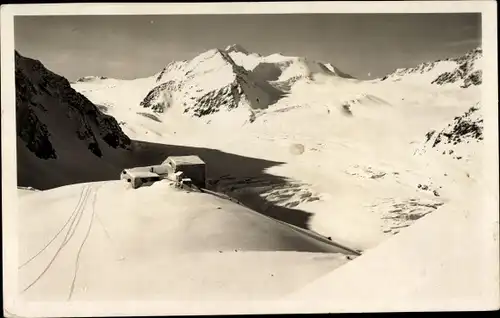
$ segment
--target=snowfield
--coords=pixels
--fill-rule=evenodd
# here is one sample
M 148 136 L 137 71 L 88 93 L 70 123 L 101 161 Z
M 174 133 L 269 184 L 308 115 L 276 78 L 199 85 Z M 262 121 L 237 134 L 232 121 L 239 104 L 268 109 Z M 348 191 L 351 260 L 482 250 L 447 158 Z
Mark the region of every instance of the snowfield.
M 408 229 L 360 257 L 286 298 L 293 301 L 310 302 L 315 311 L 320 312 L 326 310 L 349 311 L 351 307 L 359 311 L 432 311 L 463 310 L 493 310 L 498 308 L 499 292 L 489 293 L 493 272 L 498 283 L 498 264 L 495 259 L 499 255 L 491 252 L 498 249 L 498 223 L 492 225 L 481 211 L 485 211 L 488 202 L 495 204 L 498 200 L 486 194 L 485 184 L 473 184 L 461 200 L 446 206 L 418 222 Z M 335 305 L 329 306 L 330 299 L 335 299 Z M 470 200 L 471 197 L 481 198 L 483 201 Z M 497 233 L 495 239 L 491 238 L 492 233 Z
M 55 175 L 43 167 L 51 161 L 26 166 L 41 172 L 40 191 L 19 189 L 19 290 L 28 301 L 226 300 L 256 300 L 289 299 L 303 302 L 318 287 L 326 294 L 315 296 L 315 302 L 335 301 L 340 312 L 356 299 L 370 308 L 393 310 L 405 307 L 404 300 L 419 299 L 414 306 L 427 309 L 445 306 L 451 295 L 473 306 L 487 282 L 470 258 L 481 258 L 492 249 L 471 246 L 480 238 L 467 238 L 467 234 L 482 223 L 484 166 L 483 109 L 490 106 L 481 100 L 481 48 L 458 58 L 426 63 L 410 69 L 399 69 L 383 78 L 369 81 L 356 80 L 331 64 L 275 54 L 268 56 L 248 52 L 239 44 L 208 51 L 189 61 L 174 61 L 149 78 L 123 80 L 88 76 L 70 85 L 89 100 L 103 113 L 112 116 L 131 141 L 129 149 L 117 150 L 102 159 L 81 157 L 80 172 Z M 171 155 L 199 155 L 207 164 L 208 188 L 229 197 L 231 201 L 208 194 L 179 191 L 164 181 L 134 191 L 118 180 L 120 168 L 159 163 Z M 413 281 L 408 271 L 421 271 L 421 282 Z M 388 293 L 394 295 L 393 305 L 378 300 Z M 64 160 L 57 163 L 64 168 L 75 164 Z M 330 278 L 328 287 L 320 285 L 326 275 Z M 423 292 L 434 286 L 436 295 Z M 55 189 L 52 184 L 66 183 Z M 450 276 L 440 276 L 444 269 Z M 463 281 L 452 281 L 462 275 Z
M 21 202 L 19 254 L 20 274 L 19 284 L 25 300 L 38 301 L 95 300 L 108 301 L 180 299 L 228 300 L 261 299 L 266 300 L 285 295 L 326 274 L 354 257 L 350 252 L 314 238 L 229 201 L 206 194 L 178 190 L 164 181 L 135 191 L 120 181 L 79 184 L 26 195 Z M 37 209 L 43 204 L 44 211 Z

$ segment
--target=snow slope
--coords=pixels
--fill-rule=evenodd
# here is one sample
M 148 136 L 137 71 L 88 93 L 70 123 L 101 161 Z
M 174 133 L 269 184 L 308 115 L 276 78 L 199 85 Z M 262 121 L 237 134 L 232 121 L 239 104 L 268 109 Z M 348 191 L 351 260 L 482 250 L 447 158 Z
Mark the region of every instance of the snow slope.
M 498 199 L 486 195 L 488 191 L 485 184 L 476 183 L 468 188 L 468 195 L 420 221 L 396 237 L 388 240 L 376 248 L 318 280 L 290 296 L 287 300 L 306 302 L 317 312 L 370 311 L 442 311 L 455 310 L 460 311 L 498 309 L 499 296 L 498 291 L 498 222 L 490 223 L 485 217 L 485 201 L 498 205 Z M 483 200 L 471 200 L 472 196 Z
M 19 287 L 24 300 L 34 301 L 97 300 L 105 301 L 150 300 L 224 300 L 273 299 L 294 291 L 348 261 L 350 252 L 319 240 L 229 201 L 211 195 L 174 189 L 166 180 L 134 191 L 123 181 L 112 181 L 67 186 L 22 196 L 20 201 L 19 228 Z

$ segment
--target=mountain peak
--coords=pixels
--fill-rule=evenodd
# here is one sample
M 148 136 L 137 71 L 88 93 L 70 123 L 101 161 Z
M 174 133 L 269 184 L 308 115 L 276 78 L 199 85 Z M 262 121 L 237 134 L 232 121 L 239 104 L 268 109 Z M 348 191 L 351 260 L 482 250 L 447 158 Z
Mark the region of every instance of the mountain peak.
M 228 46 L 223 50 L 228 53 L 235 52 L 239 52 L 248 55 L 249 53 L 242 45 L 238 44 L 233 44 Z

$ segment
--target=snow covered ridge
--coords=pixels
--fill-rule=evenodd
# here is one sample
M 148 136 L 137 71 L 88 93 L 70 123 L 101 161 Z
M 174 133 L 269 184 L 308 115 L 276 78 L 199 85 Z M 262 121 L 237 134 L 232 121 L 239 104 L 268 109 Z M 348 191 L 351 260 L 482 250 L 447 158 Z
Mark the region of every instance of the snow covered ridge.
M 476 49 L 468 53 L 464 56 L 453 60 L 456 61 L 459 66 L 451 72 L 446 72 L 442 74 L 431 83 L 441 85 L 449 83 L 454 83 L 458 81 L 463 81 L 461 87 L 466 88 L 472 85 L 480 85 L 482 82 L 482 70 L 477 69 L 477 65 L 476 64 L 479 59 L 482 58 L 482 48 L 476 48 Z
M 334 77 L 353 78 L 330 64 L 325 64 L 298 57 L 289 57 L 277 54 L 264 57 L 255 53 L 250 53 L 240 45 L 234 44 L 223 49 L 213 49 L 203 53 L 189 61 L 172 62 L 165 67 L 156 78 L 157 85 L 144 98 L 140 105 L 159 113 L 163 112 L 174 104 L 181 105 L 186 113 L 199 117 L 224 110 L 229 111 L 239 107 L 247 108 L 250 118 L 254 116 L 254 110 L 265 109 L 287 95 L 291 87 L 298 81 L 302 79 L 312 79 L 314 74 L 322 74 Z
M 477 103 L 460 116 L 456 116 L 451 123 L 450 123 L 439 132 L 432 130 L 426 134 L 426 139 L 423 151 L 429 147 L 436 149 L 444 155 L 449 155 L 458 160 L 462 159 L 464 156 L 463 152 L 470 149 L 462 147 L 460 146 L 464 144 L 476 143 L 480 143 L 484 140 L 483 131 L 483 120 L 480 103 Z
M 108 77 L 102 76 L 85 76 L 76 80 L 75 82 L 90 82 L 95 81 L 108 79 Z
M 104 143 L 113 148 L 127 148 L 131 140 L 124 134 L 114 118 L 100 112 L 86 97 L 72 89 L 68 80 L 46 69 L 40 61 L 24 57 L 15 51 L 16 110 L 16 116 L 18 147 L 26 147 L 40 159 L 58 159 L 58 152 L 52 140 L 60 138 L 76 137 L 78 144 L 84 144 L 91 153 L 98 157 L 102 156 L 102 144 Z
M 412 79 L 418 79 L 427 83 L 439 85 L 452 84 L 456 83 L 462 88 L 466 88 L 473 85 L 480 85 L 482 82 L 482 72 L 480 63 L 482 59 L 482 48 L 479 47 L 468 52 L 464 55 L 457 58 L 450 58 L 424 63 L 412 68 L 401 68 L 390 74 L 382 78 L 381 81 L 389 80 L 394 81 L 398 81 Z

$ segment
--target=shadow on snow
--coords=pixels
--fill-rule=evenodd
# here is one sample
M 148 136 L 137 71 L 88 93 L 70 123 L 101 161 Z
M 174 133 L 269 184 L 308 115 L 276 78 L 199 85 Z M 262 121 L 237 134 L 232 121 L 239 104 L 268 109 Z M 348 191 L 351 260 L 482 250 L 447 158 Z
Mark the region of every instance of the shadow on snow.
M 263 188 L 282 188 L 293 187 L 293 181 L 282 177 L 272 175 L 265 172 L 269 168 L 284 163 L 242 156 L 224 152 L 214 149 L 155 143 L 134 140 L 132 144 L 131 150 L 120 156 L 120 162 L 114 162 L 105 169 L 94 170 L 90 167 L 82 167 L 76 164 L 65 171 L 65 179 L 52 179 L 44 177 L 42 173 L 27 173 L 18 168 L 18 186 L 31 186 L 43 190 L 71 184 L 89 182 L 113 180 L 119 179 L 120 172 L 126 168 L 159 164 L 169 156 L 196 155 L 207 163 L 207 178 L 212 185 L 209 189 L 223 192 L 230 197 L 240 202 L 246 206 L 260 213 L 276 219 L 305 229 L 309 228 L 308 223 L 312 214 L 304 211 L 274 204 L 261 196 L 259 191 Z M 222 179 L 226 184 L 226 188 L 222 189 L 218 184 Z M 233 184 L 238 184 L 239 190 L 232 191 Z M 85 170 L 93 170 L 92 173 L 85 173 Z

